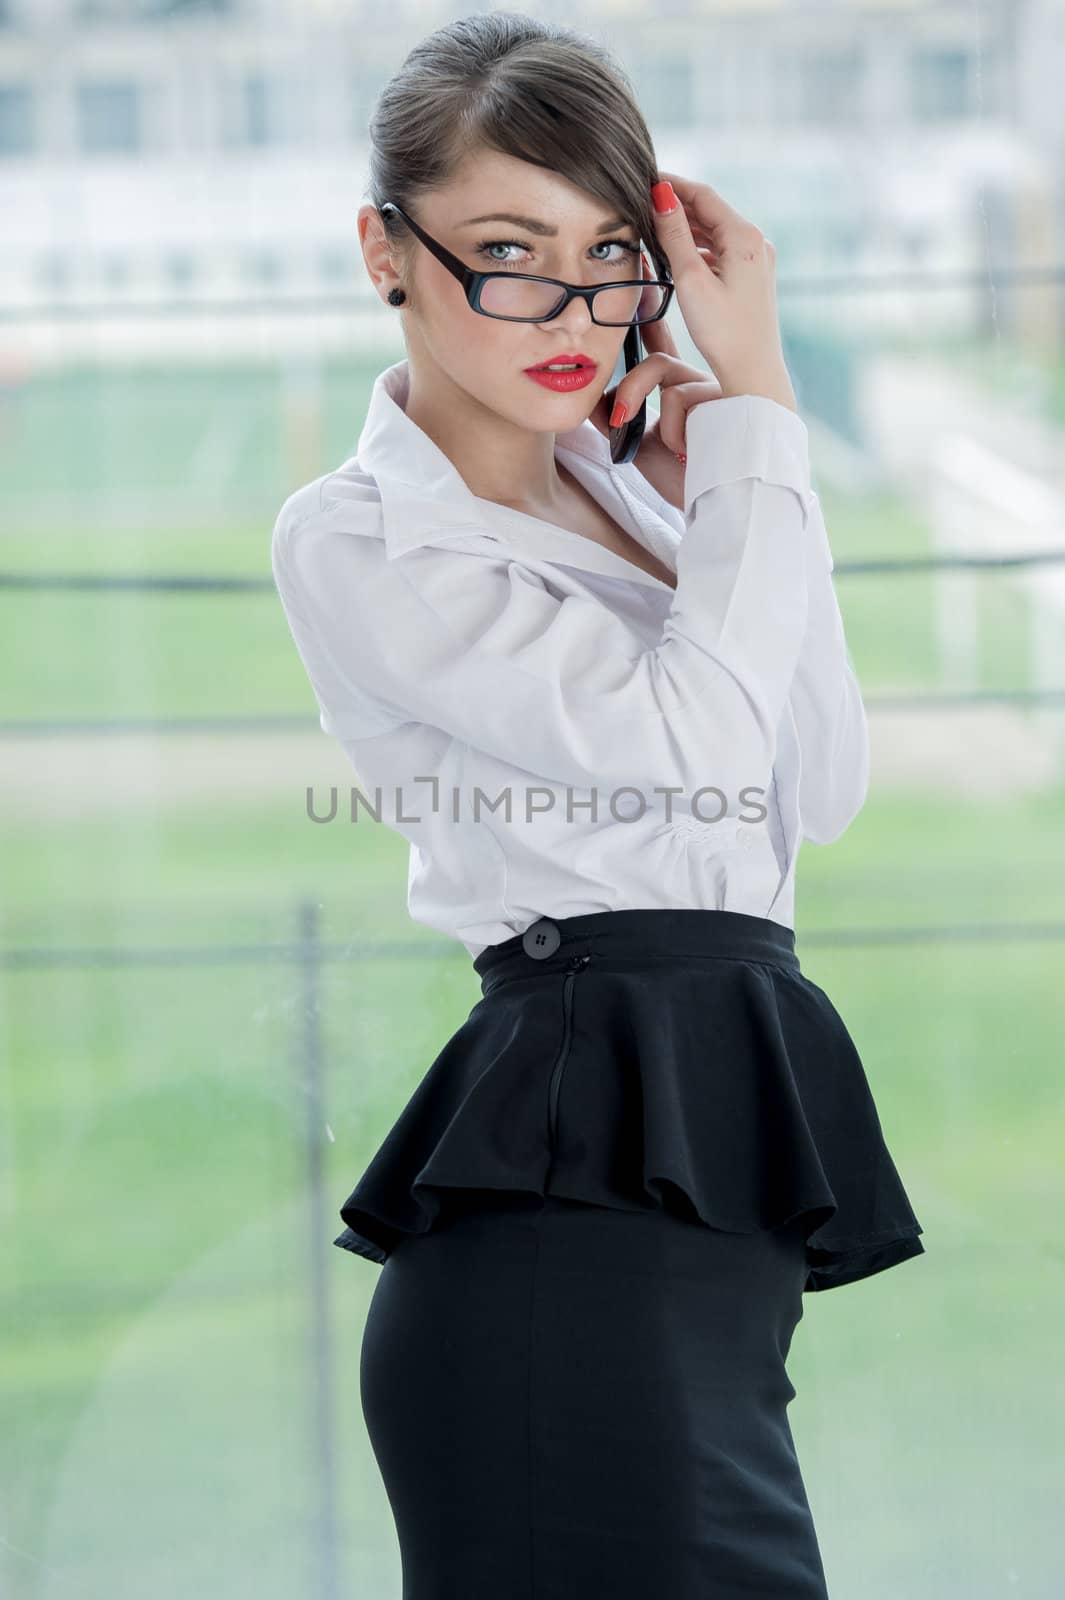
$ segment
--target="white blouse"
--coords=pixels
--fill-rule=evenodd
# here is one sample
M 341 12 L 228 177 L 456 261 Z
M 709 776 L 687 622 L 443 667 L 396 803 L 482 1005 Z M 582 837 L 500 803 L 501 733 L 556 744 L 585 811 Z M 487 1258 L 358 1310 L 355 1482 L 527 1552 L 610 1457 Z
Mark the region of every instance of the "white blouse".
M 474 495 L 446 455 L 407 416 L 408 364 L 402 360 L 378 376 L 354 457 L 287 497 L 272 532 L 272 570 L 288 623 L 320 709 L 320 727 L 340 741 L 355 770 L 359 822 L 382 821 L 409 840 L 408 908 L 411 919 L 461 940 L 470 955 L 525 931 L 536 919 L 624 908 L 677 907 L 736 910 L 793 926 L 795 871 L 799 842 L 829 843 L 840 836 L 865 802 L 869 771 L 868 729 L 831 575 L 833 560 L 818 497 L 811 489 L 807 427 L 798 414 L 768 398 L 747 395 L 704 402 L 687 413 L 683 513 L 663 499 L 633 464 L 614 466 L 607 441 L 590 420 L 556 437 L 556 456 L 614 518 L 677 576 L 676 590 L 592 539 Z

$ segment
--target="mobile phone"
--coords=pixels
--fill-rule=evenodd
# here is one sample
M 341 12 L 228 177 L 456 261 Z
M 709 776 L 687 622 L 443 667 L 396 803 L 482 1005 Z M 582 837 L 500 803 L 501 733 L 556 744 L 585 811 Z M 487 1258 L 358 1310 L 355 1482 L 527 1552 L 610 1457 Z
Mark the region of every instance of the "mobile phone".
M 646 400 L 644 400 L 635 414 L 624 422 L 620 428 L 609 428 L 610 453 L 613 464 L 623 464 L 632 461 L 638 449 L 644 433 L 646 422 Z M 631 372 L 642 359 L 642 347 L 638 324 L 632 323 L 627 330 L 623 347 L 626 373 Z

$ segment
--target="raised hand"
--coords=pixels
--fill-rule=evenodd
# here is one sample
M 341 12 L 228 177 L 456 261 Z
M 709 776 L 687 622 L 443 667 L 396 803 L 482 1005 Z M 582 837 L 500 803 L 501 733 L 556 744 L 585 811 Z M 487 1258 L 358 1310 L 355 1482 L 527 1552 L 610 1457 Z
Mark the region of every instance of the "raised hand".
M 667 257 L 679 307 L 693 341 L 720 381 L 723 396 L 760 392 L 797 410 L 784 359 L 776 301 L 775 249 L 759 228 L 734 209 L 708 183 L 698 183 L 674 173 L 660 173 L 661 182 L 652 190 L 658 239 Z M 658 210 L 659 205 L 673 201 L 672 209 Z

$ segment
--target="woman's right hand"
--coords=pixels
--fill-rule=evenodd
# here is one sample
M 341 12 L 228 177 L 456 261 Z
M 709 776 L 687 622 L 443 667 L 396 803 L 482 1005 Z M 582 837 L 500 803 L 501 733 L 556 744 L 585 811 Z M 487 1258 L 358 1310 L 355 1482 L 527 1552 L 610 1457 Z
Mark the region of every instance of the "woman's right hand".
M 776 300 L 774 247 L 756 226 L 734 209 L 707 183 L 695 182 L 675 173 L 660 172 L 659 179 L 671 185 L 679 204 L 670 212 L 655 211 L 658 239 L 668 259 L 680 310 L 693 341 L 712 369 L 725 395 L 761 393 L 795 406 L 782 346 Z

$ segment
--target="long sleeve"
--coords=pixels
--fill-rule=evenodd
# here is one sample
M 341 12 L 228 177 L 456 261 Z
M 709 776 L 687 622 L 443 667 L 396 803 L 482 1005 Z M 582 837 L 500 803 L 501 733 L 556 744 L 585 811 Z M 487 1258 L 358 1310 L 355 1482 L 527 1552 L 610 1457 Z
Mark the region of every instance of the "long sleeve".
M 677 550 L 677 585 L 660 643 L 648 650 L 626 624 L 590 595 L 553 595 L 538 575 L 501 544 L 485 552 L 426 545 L 389 562 L 380 541 L 311 515 L 277 520 L 272 543 L 273 572 L 293 636 L 320 705 L 323 729 L 344 740 L 370 737 L 410 721 L 425 723 L 540 779 L 600 791 L 602 804 L 617 787 L 634 786 L 654 805 L 654 789 L 671 787 L 688 797 L 703 786 L 718 786 L 734 804 L 744 786 L 770 786 L 778 725 L 789 696 L 807 623 L 807 519 L 810 496 L 807 430 L 795 412 L 761 396 L 741 396 L 700 404 L 689 413 L 684 535 Z
M 845 636 L 844 626 L 832 578 L 834 563 L 819 497 L 811 490 L 807 530 L 807 622 L 792 684 L 791 701 L 801 752 L 799 803 L 804 838 L 815 844 L 828 844 L 839 838 L 863 806 L 868 791 L 870 756 L 868 726 L 861 693 Z

